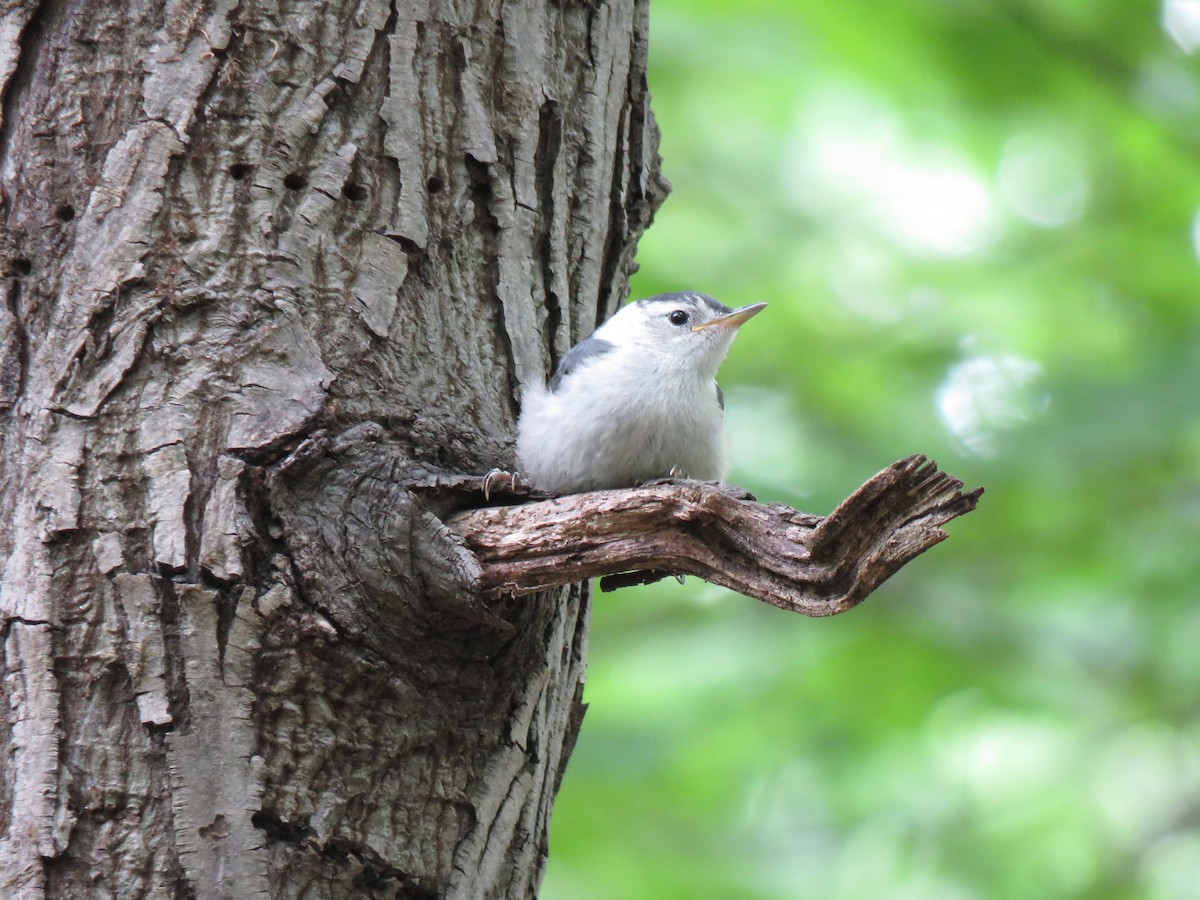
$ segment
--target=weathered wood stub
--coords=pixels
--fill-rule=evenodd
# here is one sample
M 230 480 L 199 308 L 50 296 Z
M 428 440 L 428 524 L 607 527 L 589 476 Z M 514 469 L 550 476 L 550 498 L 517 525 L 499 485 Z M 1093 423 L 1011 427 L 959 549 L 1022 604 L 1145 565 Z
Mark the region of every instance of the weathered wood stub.
M 0 710 L 0 895 L 7 897 L 531 897 L 542 875 L 550 804 L 578 724 L 588 604 L 576 586 L 487 605 L 431 587 L 431 568 L 412 549 L 421 526 L 404 483 L 510 464 L 516 397 L 625 296 L 635 241 L 664 193 L 645 85 L 645 0 L 414 0 L 13 1 L 0 12 L 0 256 L 6 301 L 0 305 L 0 588 L 3 706 Z
M 531 502 L 451 511 L 446 529 L 462 543 L 457 571 L 461 593 L 491 597 L 517 596 L 597 576 L 602 590 L 657 580 L 670 574 L 695 575 L 786 610 L 819 618 L 851 610 L 906 563 L 947 537 L 943 524 L 975 509 L 984 488 L 963 492 L 963 483 L 918 454 L 896 462 L 870 479 L 826 517 L 801 512 L 779 503 L 763 504 L 737 486 L 713 482 L 662 480 L 630 488 L 539 499 L 536 491 L 504 492 Z M 441 559 L 454 558 L 442 541 L 433 541 Z

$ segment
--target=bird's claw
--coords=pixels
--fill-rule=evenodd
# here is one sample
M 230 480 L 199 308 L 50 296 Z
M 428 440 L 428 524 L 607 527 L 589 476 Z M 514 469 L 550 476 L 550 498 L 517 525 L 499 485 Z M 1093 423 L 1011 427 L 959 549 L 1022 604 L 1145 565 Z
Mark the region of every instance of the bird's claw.
M 673 465 L 668 474 L 668 478 L 679 479 L 687 479 L 688 475 L 677 465 Z
M 510 490 L 515 491 L 519 488 L 521 481 L 519 473 L 511 472 L 498 468 L 493 468 L 482 477 L 481 488 L 485 501 L 490 501 L 492 489 L 502 486 L 506 487 Z

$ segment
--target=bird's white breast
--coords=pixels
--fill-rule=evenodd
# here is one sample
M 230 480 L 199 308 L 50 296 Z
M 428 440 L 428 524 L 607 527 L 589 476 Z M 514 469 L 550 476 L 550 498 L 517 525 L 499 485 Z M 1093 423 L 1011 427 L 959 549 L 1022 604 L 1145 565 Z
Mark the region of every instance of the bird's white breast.
M 721 417 L 714 381 L 690 367 L 674 365 L 668 357 L 659 358 L 627 345 L 591 359 L 578 371 L 563 379 L 555 392 L 539 386 L 525 390 L 517 446 L 522 473 L 538 486 L 558 493 L 627 486 L 670 474 L 673 468 L 692 478 L 713 479 L 723 476 Z

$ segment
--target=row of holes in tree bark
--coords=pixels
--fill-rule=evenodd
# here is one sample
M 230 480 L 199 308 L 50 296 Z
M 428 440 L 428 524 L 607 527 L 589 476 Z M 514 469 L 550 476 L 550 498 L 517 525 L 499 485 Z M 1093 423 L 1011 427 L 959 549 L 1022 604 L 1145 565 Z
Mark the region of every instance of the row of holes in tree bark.
M 368 195 L 367 189 L 362 185 L 348 181 L 342 188 L 342 194 L 348 199 L 355 202 L 359 202 L 366 199 Z M 303 174 L 294 172 L 285 176 L 283 180 L 284 187 L 289 190 L 301 190 L 307 186 L 308 180 Z M 243 180 L 252 171 L 253 166 L 247 163 L 233 163 L 228 169 L 229 175 L 235 180 Z
M 29 259 L 21 257 L 10 260 L 6 277 L 20 277 L 29 275 L 32 271 L 32 264 Z M 350 181 L 342 187 L 342 195 L 352 202 L 361 202 L 367 198 L 368 192 L 364 186 Z M 284 187 L 290 190 L 300 190 L 308 185 L 307 177 L 299 173 L 289 173 L 283 180 Z M 75 207 L 69 204 L 64 204 L 57 207 L 54 212 L 55 218 L 64 223 L 73 221 L 76 217 Z M 235 163 L 230 166 L 228 170 L 230 176 L 235 180 L 242 180 L 249 174 L 253 167 L 245 163 Z M 426 186 L 432 194 L 442 187 L 441 179 L 431 178 Z
M 368 194 L 367 189 L 362 185 L 352 182 L 346 184 L 342 189 L 343 195 L 355 202 L 365 200 Z M 290 190 L 300 190 L 307 186 L 308 182 L 306 177 L 300 173 L 293 172 L 288 174 L 283 181 L 284 187 Z M 228 170 L 229 175 L 235 180 L 243 180 L 252 170 L 253 166 L 247 163 L 233 163 Z M 427 179 L 426 189 L 429 194 L 439 193 L 444 188 L 444 182 L 436 176 Z

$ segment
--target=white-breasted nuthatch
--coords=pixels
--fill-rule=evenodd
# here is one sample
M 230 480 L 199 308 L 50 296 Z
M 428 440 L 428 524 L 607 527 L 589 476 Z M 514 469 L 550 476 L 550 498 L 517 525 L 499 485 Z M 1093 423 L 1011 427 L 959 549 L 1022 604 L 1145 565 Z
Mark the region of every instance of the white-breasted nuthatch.
M 631 302 L 564 355 L 546 386 L 530 385 L 525 389 L 518 425 L 517 453 L 523 476 L 544 490 L 560 493 L 633 486 L 651 479 L 673 475 L 709 480 L 725 474 L 722 430 L 723 394 L 714 380 L 740 325 L 767 306 L 761 302 L 732 310 L 705 294 L 680 291 Z

